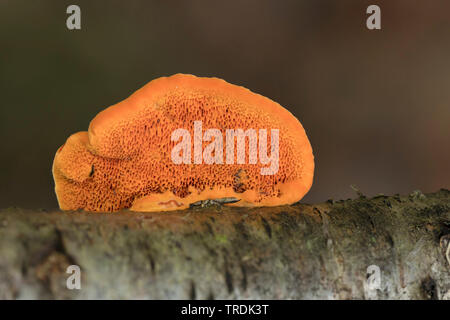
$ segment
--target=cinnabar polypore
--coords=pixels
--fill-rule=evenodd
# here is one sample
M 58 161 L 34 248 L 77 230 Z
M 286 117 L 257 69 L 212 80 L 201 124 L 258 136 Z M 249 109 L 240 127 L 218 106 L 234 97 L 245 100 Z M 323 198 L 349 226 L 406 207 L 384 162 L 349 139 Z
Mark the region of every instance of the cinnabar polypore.
M 230 84 L 218 78 L 201 78 L 190 75 L 179 74 L 169 77 L 163 77 L 152 81 L 123 101 L 102 111 L 91 121 L 88 131 L 78 132 L 69 137 L 56 153 L 52 169 L 59 206 L 64 210 L 83 209 L 89 211 L 110 212 L 128 208 L 135 211 L 164 211 L 188 208 L 191 204 L 201 200 L 225 198 L 237 198 L 238 202 L 227 204 L 234 206 L 273 206 L 291 204 L 301 199 L 309 190 L 313 182 L 314 160 L 311 145 L 301 124 L 292 114 L 277 103 L 245 88 Z M 170 136 L 177 128 L 184 128 L 192 133 L 194 121 L 201 121 L 204 130 L 215 128 L 221 130 L 225 141 L 225 129 L 268 129 L 279 129 L 279 169 L 273 175 L 261 175 L 261 168 L 268 167 L 259 162 L 238 164 L 235 154 L 234 164 L 175 163 L 171 157 L 172 150 L 177 143 Z M 249 141 L 245 141 L 245 148 L 248 160 Z M 267 135 L 268 153 L 270 153 L 270 134 Z M 203 148 L 212 142 L 202 141 Z

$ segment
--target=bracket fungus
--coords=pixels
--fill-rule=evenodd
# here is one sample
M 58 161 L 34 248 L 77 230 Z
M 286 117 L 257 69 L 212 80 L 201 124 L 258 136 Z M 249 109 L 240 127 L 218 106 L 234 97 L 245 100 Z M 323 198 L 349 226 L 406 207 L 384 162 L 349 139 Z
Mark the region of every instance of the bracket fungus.
M 88 131 L 74 133 L 56 152 L 52 169 L 59 206 L 63 210 L 83 210 L 101 212 L 112 212 L 127 208 L 136 211 L 163 211 L 184 209 L 200 201 L 219 199 L 233 199 L 225 205 L 236 206 L 273 206 L 291 204 L 301 199 L 308 191 L 313 183 L 314 159 L 310 143 L 301 124 L 291 113 L 275 102 L 240 86 L 233 85 L 217 78 L 202 78 L 191 75 L 178 74 L 173 76 L 155 79 L 124 100 L 100 112 L 90 123 Z

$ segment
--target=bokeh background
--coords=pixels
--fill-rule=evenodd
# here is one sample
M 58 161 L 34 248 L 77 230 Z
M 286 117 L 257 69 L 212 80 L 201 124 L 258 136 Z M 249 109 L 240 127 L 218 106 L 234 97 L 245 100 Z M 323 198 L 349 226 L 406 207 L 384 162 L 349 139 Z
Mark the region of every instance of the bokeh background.
M 299 118 L 308 133 L 316 158 L 316 172 L 313 187 L 303 201 L 310 202 L 356 197 L 349 185 L 356 184 L 365 195 L 407 193 L 418 189 L 426 193 L 450 187 L 450 2 L 446 0 L 420 1 L 403 0 L 375 1 L 264 0 L 226 1 L 191 0 L 187 1 L 54 1 L 0 0 L 0 151 L 0 207 L 57 208 L 51 169 L 54 153 L 70 134 L 87 129 L 89 122 L 100 110 L 125 98 L 152 79 L 181 72 L 204 76 L 216 76 L 271 98 L 288 109 Z M 66 9 L 71 3 L 81 6 L 82 30 L 70 32 L 66 27 Z M 382 30 L 366 30 L 366 7 L 374 3 L 381 7 Z

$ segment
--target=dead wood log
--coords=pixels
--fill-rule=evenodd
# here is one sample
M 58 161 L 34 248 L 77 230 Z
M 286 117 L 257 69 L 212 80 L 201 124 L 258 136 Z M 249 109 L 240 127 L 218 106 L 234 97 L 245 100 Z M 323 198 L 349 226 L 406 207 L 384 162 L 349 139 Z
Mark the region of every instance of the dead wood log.
M 39 211 L 11 208 L 0 210 L 0 299 L 73 299 L 77 298 L 200 299 L 418 299 L 450 299 L 450 191 L 442 190 L 435 193 L 425 195 L 417 192 L 408 196 L 380 196 L 370 199 L 361 196 L 357 199 L 324 203 L 315 205 L 299 204 L 281 207 L 248 209 L 212 206 L 167 213 L 142 213 L 124 212 L 108 214 L 96 214 L 81 212 Z M 81 272 L 81 289 L 69 290 L 66 286 L 68 265 L 79 265 Z

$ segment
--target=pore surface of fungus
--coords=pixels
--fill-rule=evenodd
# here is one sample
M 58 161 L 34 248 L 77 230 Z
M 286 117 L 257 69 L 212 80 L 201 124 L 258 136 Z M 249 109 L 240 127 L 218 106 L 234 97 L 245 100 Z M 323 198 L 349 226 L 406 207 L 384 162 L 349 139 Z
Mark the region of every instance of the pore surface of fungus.
M 227 204 L 233 206 L 273 206 L 293 203 L 301 199 L 308 191 L 313 183 L 314 160 L 311 146 L 302 125 L 291 113 L 275 102 L 245 88 L 230 84 L 218 78 L 201 78 L 190 75 L 178 74 L 170 77 L 163 77 L 152 81 L 123 101 L 105 109 L 92 120 L 87 131 L 74 133 L 56 153 L 52 170 L 55 183 L 55 189 L 60 208 L 64 210 L 84 209 L 89 211 L 110 212 L 128 208 L 135 211 L 161 211 L 183 209 L 201 200 L 225 198 L 234 198 L 239 201 Z M 256 137 L 256 144 L 250 141 Z

